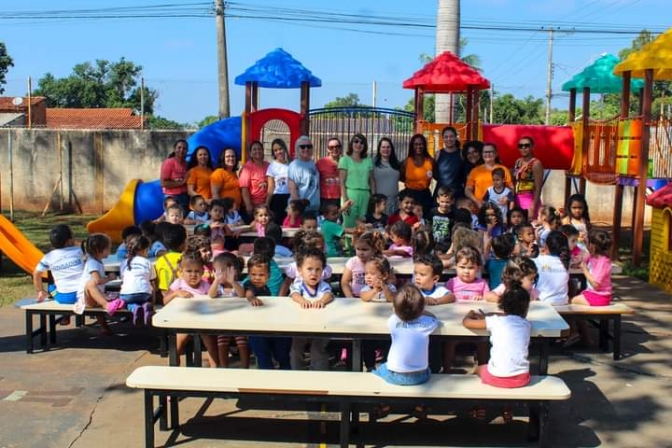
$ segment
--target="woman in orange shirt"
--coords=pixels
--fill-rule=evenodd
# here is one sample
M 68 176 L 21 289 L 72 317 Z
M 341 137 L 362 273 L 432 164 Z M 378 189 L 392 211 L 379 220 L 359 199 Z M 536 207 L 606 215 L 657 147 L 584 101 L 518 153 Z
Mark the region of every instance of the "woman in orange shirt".
M 211 190 L 210 179 L 213 169 L 210 151 L 206 146 L 199 146 L 193 153 L 187 167 L 187 192 L 189 196 L 200 195 L 208 201 L 212 198 Z
M 423 215 L 426 216 L 433 206 L 433 200 L 429 187 L 434 176 L 435 172 L 435 163 L 428 151 L 426 138 L 421 134 L 415 134 L 410 138 L 408 156 L 401 164 L 400 169 L 400 181 L 404 182 L 406 189 L 410 192 L 416 203 L 421 205 L 423 209 Z
M 484 163 L 475 167 L 471 170 L 467 179 L 465 190 L 465 196 L 472 200 L 480 210 L 486 191 L 493 185 L 492 176 L 492 171 L 496 168 L 502 168 L 505 174 L 504 181 L 506 187 L 513 189 L 512 177 L 508 168 L 498 163 L 498 155 L 495 143 L 483 143 L 482 156 Z
M 218 167 L 212 174 L 210 180 L 211 185 L 212 199 L 219 199 L 227 197 L 232 198 L 236 204 L 236 208 L 240 209 L 242 198 L 237 174 L 238 168 L 238 157 L 234 148 L 226 148 L 220 155 Z

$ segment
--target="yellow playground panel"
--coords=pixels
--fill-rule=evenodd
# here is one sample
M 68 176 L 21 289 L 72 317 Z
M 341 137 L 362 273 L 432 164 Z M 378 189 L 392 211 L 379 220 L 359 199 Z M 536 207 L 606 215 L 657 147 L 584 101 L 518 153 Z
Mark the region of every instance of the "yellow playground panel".
M 672 249 L 670 246 L 670 225 L 672 218 L 672 209 L 669 207 L 660 208 L 652 207 L 651 240 L 650 268 L 649 279 L 649 283 L 659 287 L 669 293 L 672 293 Z

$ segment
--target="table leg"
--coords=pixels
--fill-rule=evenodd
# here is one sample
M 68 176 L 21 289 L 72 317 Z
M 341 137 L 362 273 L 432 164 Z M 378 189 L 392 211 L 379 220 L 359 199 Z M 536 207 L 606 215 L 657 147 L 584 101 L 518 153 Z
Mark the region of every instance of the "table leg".
M 342 448 L 346 448 L 349 446 L 350 424 L 350 417 L 351 419 L 350 411 L 350 407 L 348 401 L 344 401 L 340 403 L 341 420 L 340 425 L 340 444 Z
M 34 350 L 33 327 L 33 312 L 26 310 L 25 318 L 26 334 L 26 354 L 32 354 Z
M 167 335 L 169 352 L 169 366 L 179 366 L 179 360 L 177 352 L 176 341 L 176 334 L 171 332 Z
M 40 343 L 43 348 L 47 345 L 47 316 L 44 314 L 40 314 L 39 318 L 40 322 Z
M 542 376 L 547 375 L 548 371 L 548 361 L 550 350 L 550 339 L 542 337 L 538 339 L 540 343 L 539 352 L 539 370 L 538 374 Z
M 352 370 L 356 372 L 362 372 L 362 344 L 361 339 L 353 339 L 352 342 L 353 351 L 352 366 Z
M 200 334 L 193 334 L 193 345 L 194 349 L 193 358 L 193 366 L 198 367 L 202 367 L 202 343 L 201 339 Z
M 145 445 L 146 448 L 154 448 L 154 422 L 153 399 L 153 395 L 149 390 L 145 390 Z M 165 414 L 165 407 L 164 412 Z
M 49 316 L 49 341 L 52 345 L 56 343 L 56 316 L 52 314 L 50 315 Z
M 179 366 L 179 356 L 177 352 L 176 339 L 176 333 L 170 331 L 168 335 L 169 355 L 169 366 Z M 178 406 L 178 396 L 170 396 L 170 410 L 171 426 L 173 429 L 176 425 L 177 420 L 176 416 L 179 415 Z M 163 432 L 168 429 L 167 413 L 166 410 L 168 397 L 164 395 L 159 395 L 160 404 L 164 407 L 164 412 L 161 417 L 160 424 L 160 428 Z
M 621 360 L 621 315 L 616 315 L 614 319 L 613 332 L 613 360 Z

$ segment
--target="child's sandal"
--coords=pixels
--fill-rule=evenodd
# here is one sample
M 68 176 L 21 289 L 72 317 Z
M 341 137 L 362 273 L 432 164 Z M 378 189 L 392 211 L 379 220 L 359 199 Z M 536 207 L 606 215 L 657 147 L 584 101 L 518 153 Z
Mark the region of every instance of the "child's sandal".
M 513 415 L 511 409 L 507 407 L 505 407 L 502 413 L 502 416 L 504 423 L 508 424 L 512 423 L 513 419 Z
M 474 407 L 469 411 L 468 415 L 472 418 L 479 421 L 485 421 L 487 417 L 487 414 L 485 408 L 481 407 Z
M 419 405 L 415 406 L 412 412 L 413 416 L 420 421 L 427 420 L 428 416 L 428 409 L 426 406 L 422 405 Z

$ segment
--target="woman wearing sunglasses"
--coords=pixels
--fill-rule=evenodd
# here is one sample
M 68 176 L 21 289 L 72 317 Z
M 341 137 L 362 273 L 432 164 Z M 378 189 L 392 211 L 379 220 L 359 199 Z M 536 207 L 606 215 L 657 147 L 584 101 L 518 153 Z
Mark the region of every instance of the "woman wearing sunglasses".
M 302 199 L 306 199 L 310 202 L 305 211 L 316 212 L 319 210 L 320 191 L 319 186 L 319 174 L 313 159 L 313 145 L 309 136 L 300 136 L 295 143 L 295 150 L 296 158 L 289 164 L 288 173 L 288 185 L 291 200 Z
M 338 165 L 339 171 L 341 191 L 341 198 L 343 206 L 349 201 L 353 201 L 349 213 L 344 213 L 343 218 L 343 228 L 355 228 L 357 219 L 366 217 L 369 199 L 371 195 L 376 193 L 373 172 L 373 164 L 371 158 L 367 157 L 368 143 L 363 134 L 357 133 L 351 139 L 348 145 L 346 156 L 340 158 Z
M 540 161 L 533 156 L 533 152 L 534 142 L 532 137 L 524 136 L 519 139 L 518 146 L 521 156 L 516 161 L 514 165 L 513 174 L 516 182 L 515 189 L 515 196 L 517 205 L 528 212 L 529 219 L 535 219 L 541 203 L 540 197 L 543 182 L 544 168 Z

